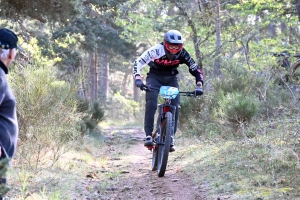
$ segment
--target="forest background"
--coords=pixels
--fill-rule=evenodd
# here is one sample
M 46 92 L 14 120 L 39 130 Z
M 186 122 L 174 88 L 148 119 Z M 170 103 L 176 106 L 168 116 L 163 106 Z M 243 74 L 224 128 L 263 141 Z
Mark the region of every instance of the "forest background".
M 19 52 L 8 76 L 10 84 L 16 94 L 20 129 L 18 150 L 12 166 L 18 173 L 9 177 L 16 182 L 15 188 L 20 198 L 25 198 L 33 187 L 39 193 L 53 199 L 61 195 L 57 187 L 46 185 L 30 185 L 31 181 L 40 176 L 44 171 L 55 167 L 63 155 L 87 141 L 96 133 L 101 132 L 100 121 L 129 123 L 133 121 L 141 123 L 143 118 L 144 94 L 134 87 L 132 72 L 132 63 L 141 53 L 153 45 L 162 42 L 164 33 L 171 29 L 178 29 L 184 36 L 184 46 L 202 69 L 204 76 L 204 95 L 199 98 L 182 98 L 180 121 L 180 137 L 186 137 L 209 144 L 206 151 L 215 154 L 204 164 L 212 169 L 203 176 L 203 171 L 196 166 L 197 159 L 189 170 L 195 174 L 195 182 L 212 181 L 215 189 L 210 192 L 234 194 L 242 199 L 253 197 L 261 197 L 273 199 L 284 199 L 286 194 L 293 198 L 300 194 L 299 179 L 299 107 L 300 89 L 298 72 L 292 73 L 293 64 L 297 62 L 297 58 L 292 56 L 299 53 L 299 20 L 297 11 L 299 0 L 288 1 L 284 0 L 180 0 L 174 1 L 140 0 L 56 0 L 40 1 L 0 0 L 1 27 L 9 28 L 15 31 L 19 37 L 19 43 L 25 52 Z M 181 66 L 179 75 L 181 90 L 195 90 L 195 84 L 186 66 Z M 207 157 L 196 148 L 188 151 L 186 156 L 197 157 L 202 160 Z M 143 70 L 144 78 L 147 71 L 146 66 Z

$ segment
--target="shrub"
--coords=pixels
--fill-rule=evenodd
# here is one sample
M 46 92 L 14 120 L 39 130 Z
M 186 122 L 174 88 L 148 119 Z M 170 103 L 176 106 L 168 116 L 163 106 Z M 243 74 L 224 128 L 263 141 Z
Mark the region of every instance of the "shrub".
M 239 91 L 239 92 L 243 91 L 245 93 L 250 90 L 253 84 L 252 82 L 251 73 L 242 66 L 240 64 L 234 63 L 229 63 L 225 64 L 221 72 L 225 75 L 221 78 L 216 78 L 212 83 L 214 87 L 215 88 L 224 92 L 224 94 L 230 93 L 235 91 Z
M 98 127 L 98 123 L 104 119 L 104 113 L 105 115 L 104 109 L 99 102 L 90 102 L 87 100 L 83 99 L 79 99 L 79 103 L 77 109 L 79 111 L 83 113 L 84 113 L 84 115 L 80 124 L 81 128 L 81 131 L 83 135 L 87 134 L 93 131 Z
M 246 122 L 250 122 L 253 117 L 257 114 L 259 105 L 253 96 L 245 96 L 244 94 L 237 92 L 233 92 L 223 96 L 219 103 L 219 112 L 220 116 L 235 124 L 245 123 Z
M 112 112 L 107 113 L 107 117 L 108 117 L 114 120 L 131 121 L 132 119 L 139 118 L 138 116 L 137 118 L 137 113 L 138 115 L 140 110 L 140 106 L 139 102 L 125 98 L 120 92 L 118 92 L 113 95 L 113 97 L 109 100 L 108 109 Z
M 9 159 L 7 158 L 3 159 L 1 159 L 0 162 L 0 177 L 2 178 L 6 178 L 7 174 L 7 172 L 9 164 Z M 9 189 L 6 184 L 2 183 L 0 183 L 0 196 L 2 197 L 6 195 L 6 194 L 9 190 Z
M 76 102 L 74 96 L 75 89 L 69 83 L 62 81 L 58 81 L 55 77 L 55 73 L 52 68 L 31 66 L 26 66 L 15 71 L 12 71 L 9 80 L 14 91 L 17 101 L 17 111 L 20 131 L 19 134 L 19 145 L 16 157 L 22 166 L 27 166 L 35 169 L 42 166 L 46 168 L 51 166 L 58 160 L 60 156 L 68 150 L 80 136 L 79 123 L 81 119 L 82 115 L 76 111 Z
M 199 113 L 203 111 L 205 107 L 204 101 L 204 97 L 197 98 L 181 97 L 180 104 L 180 113 L 179 117 L 180 123 L 184 123 L 188 118 L 197 118 L 198 115 L 199 117 Z
M 94 120 L 98 123 L 103 119 L 104 115 L 104 111 L 99 102 L 93 102 L 92 107 L 92 114 L 91 118 Z

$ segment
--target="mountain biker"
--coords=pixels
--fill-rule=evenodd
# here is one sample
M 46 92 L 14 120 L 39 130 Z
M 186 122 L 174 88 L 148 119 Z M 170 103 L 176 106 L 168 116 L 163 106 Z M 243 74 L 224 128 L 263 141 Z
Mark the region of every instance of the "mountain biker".
M 148 64 L 150 68 L 146 78 L 146 84 L 151 86 L 158 87 L 165 85 L 179 88 L 177 75 L 178 71 L 177 69 L 180 64 L 185 64 L 189 67 L 189 71 L 195 78 L 197 87 L 195 91 L 197 95 L 202 95 L 203 76 L 199 67 L 188 53 L 183 47 L 183 36 L 178 30 L 170 30 L 164 34 L 164 41 L 148 49 L 139 57 L 135 60 L 133 68 L 133 73 L 135 80 L 135 85 L 140 88 L 143 84 L 140 72 L 142 68 Z M 144 129 L 146 136 L 144 146 L 153 146 L 152 132 L 154 125 L 154 118 L 157 107 L 158 90 L 154 90 L 146 93 L 146 100 L 144 124 Z M 178 114 L 178 107 L 180 100 L 179 94 L 171 103 L 176 109 L 174 131 L 174 136 L 177 130 Z M 175 151 L 173 135 L 170 150 L 171 151 Z
M 18 38 L 15 33 L 10 30 L 5 28 L 1 28 L 0 31 L 0 160 L 7 158 L 12 158 L 15 152 L 17 146 L 18 130 L 18 124 L 16 112 L 16 100 L 14 95 L 9 86 L 5 75 L 9 72 L 8 68 L 14 60 L 16 55 L 16 50 L 17 48 L 21 50 L 17 45 Z M 6 184 L 6 180 L 4 177 L 0 177 L 0 184 Z M 5 197 L 0 197 L 1 200 Z

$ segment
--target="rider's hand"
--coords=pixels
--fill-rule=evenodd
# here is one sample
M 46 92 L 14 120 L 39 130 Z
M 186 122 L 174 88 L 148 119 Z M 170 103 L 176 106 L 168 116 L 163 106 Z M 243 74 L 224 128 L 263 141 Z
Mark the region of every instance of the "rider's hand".
M 142 80 L 140 79 L 135 79 L 135 83 L 136 87 L 140 88 L 143 84 Z
M 197 87 L 195 91 L 195 95 L 198 96 L 202 95 L 203 93 L 202 85 L 203 84 L 199 83 L 198 82 Z

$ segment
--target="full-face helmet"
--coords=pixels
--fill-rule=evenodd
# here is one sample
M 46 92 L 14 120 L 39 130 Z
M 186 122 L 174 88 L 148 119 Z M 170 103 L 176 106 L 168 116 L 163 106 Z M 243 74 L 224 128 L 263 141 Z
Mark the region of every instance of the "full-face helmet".
M 165 33 L 164 40 L 163 44 L 165 49 L 166 55 L 170 60 L 174 60 L 178 58 L 181 51 L 183 47 L 183 39 L 182 35 L 179 31 L 175 30 L 169 30 L 169 31 Z

